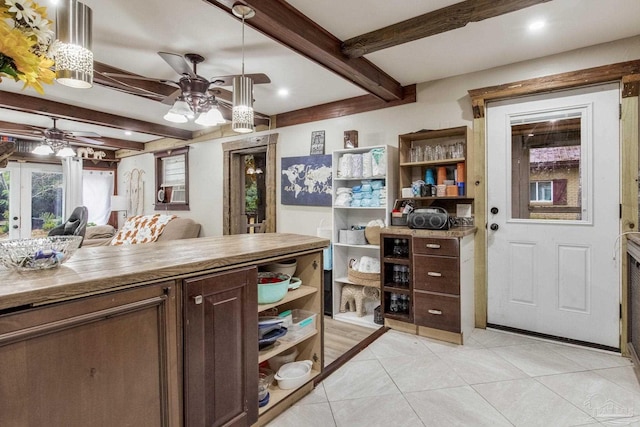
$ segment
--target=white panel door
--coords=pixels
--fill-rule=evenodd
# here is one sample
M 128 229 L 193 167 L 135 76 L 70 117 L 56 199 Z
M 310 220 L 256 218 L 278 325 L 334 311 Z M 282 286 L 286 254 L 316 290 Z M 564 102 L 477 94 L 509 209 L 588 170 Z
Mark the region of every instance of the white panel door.
M 620 162 L 619 103 L 620 91 L 617 83 L 593 87 L 499 102 L 489 105 L 487 112 L 488 280 L 488 323 L 596 344 L 619 349 L 620 259 L 612 257 L 620 226 L 619 222 Z

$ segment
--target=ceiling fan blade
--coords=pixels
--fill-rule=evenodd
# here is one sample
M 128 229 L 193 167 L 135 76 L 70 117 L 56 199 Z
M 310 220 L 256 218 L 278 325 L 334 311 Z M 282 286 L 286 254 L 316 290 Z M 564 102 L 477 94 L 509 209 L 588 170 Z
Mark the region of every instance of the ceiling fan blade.
M 182 89 L 178 89 L 171 94 L 165 97 L 161 102 L 164 104 L 169 105 L 173 105 L 178 97 L 182 95 Z
M 162 79 L 150 78 L 142 76 L 137 76 L 126 74 L 114 73 L 106 72 L 101 74 L 105 76 L 116 79 L 140 80 L 145 81 L 150 81 L 168 84 L 178 85 L 178 83 L 170 80 Z
M 213 84 L 217 86 L 231 86 L 233 82 L 233 78 L 241 76 L 242 75 L 229 75 L 225 76 L 217 76 L 210 79 Z M 251 78 L 254 84 L 263 84 L 271 82 L 270 78 L 265 74 L 261 73 L 256 73 L 252 74 L 245 74 L 245 76 Z
M 95 138 L 99 138 L 102 136 L 101 135 L 95 132 L 87 131 L 67 131 L 68 134 L 73 137 L 82 137 Z
M 178 54 L 165 52 L 157 52 L 178 74 L 183 75 L 188 75 L 194 78 L 197 77 L 184 57 L 184 56 Z
M 104 145 L 104 142 L 102 141 L 80 136 L 72 136 L 74 137 L 66 138 L 71 142 L 75 142 L 83 144 L 97 145 L 100 146 Z

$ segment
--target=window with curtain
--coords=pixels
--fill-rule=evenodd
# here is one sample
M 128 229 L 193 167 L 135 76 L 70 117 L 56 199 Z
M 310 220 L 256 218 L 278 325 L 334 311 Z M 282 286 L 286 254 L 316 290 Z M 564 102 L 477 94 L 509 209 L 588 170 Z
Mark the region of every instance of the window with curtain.
M 113 171 L 83 170 L 83 201 L 88 210 L 88 222 L 98 225 L 102 225 L 107 224 L 110 214 L 110 196 L 114 194 L 114 183 L 115 175 Z

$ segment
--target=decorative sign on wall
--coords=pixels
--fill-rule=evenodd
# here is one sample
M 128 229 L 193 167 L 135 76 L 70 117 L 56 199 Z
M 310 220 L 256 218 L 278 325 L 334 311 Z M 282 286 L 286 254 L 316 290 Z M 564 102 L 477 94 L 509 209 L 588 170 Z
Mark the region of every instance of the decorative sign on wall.
M 312 156 L 288 157 L 281 159 L 281 204 L 288 205 L 331 206 L 332 200 L 332 155 L 314 155 Z
M 325 131 L 313 131 L 311 137 L 311 144 L 310 155 L 324 155 L 325 137 Z

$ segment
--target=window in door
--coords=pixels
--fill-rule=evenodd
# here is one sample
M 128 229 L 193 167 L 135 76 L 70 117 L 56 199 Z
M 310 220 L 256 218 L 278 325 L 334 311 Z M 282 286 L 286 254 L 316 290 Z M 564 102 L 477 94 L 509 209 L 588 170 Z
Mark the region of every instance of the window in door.
M 512 219 L 547 220 L 568 220 L 579 221 L 584 219 L 582 214 L 584 171 L 582 165 L 581 118 L 569 113 L 569 117 L 540 119 L 527 123 L 512 124 L 512 145 L 511 150 L 513 183 L 511 190 Z

